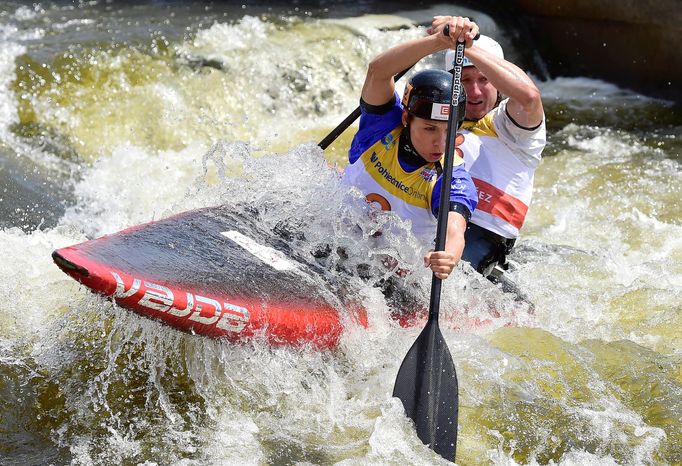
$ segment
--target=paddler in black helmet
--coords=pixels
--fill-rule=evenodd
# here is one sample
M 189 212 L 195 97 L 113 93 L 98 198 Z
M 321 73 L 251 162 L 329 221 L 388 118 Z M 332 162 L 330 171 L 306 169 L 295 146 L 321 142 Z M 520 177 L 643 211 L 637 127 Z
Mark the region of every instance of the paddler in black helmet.
M 455 46 L 458 39 L 470 47 L 479 27 L 467 18 L 462 18 L 450 28 L 450 35 L 436 34 L 409 41 L 394 47 L 375 57 L 369 64 L 360 100 L 361 114 L 359 129 L 353 140 L 349 153 L 349 164 L 344 173 L 344 182 L 359 188 L 365 195 L 367 200 L 385 211 L 391 211 L 410 221 L 415 235 L 425 243 L 424 265 L 430 268 L 439 279 L 446 279 L 460 260 L 464 246 L 464 234 L 468 220 L 477 205 L 477 192 L 460 156 L 455 156 L 450 196 L 447 235 L 444 251 L 432 251 L 436 230 L 441 184 L 442 161 L 446 144 L 449 105 L 452 97 L 452 74 L 442 70 L 425 70 L 414 74 L 407 84 L 402 100 L 395 90 L 394 75 L 429 55 Z M 458 115 L 463 115 L 466 99 L 461 92 Z

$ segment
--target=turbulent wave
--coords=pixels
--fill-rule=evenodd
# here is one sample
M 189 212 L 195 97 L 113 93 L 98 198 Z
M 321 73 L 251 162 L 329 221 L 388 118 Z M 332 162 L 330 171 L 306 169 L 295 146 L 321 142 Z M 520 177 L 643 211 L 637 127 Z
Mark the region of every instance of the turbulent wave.
M 389 45 L 424 33 L 421 28 L 379 29 L 376 18 L 324 21 L 307 15 L 241 14 L 176 5 L 107 8 L 108 3 L 91 2 L 68 8 L 57 4 L 13 5 L 0 19 L 0 124 L 0 179 L 3 183 L 0 234 L 0 464 L 439 464 L 439 459 L 420 442 L 391 392 L 397 368 L 420 329 L 397 326 L 380 291 L 352 272 L 360 264 L 380 265 L 387 253 L 412 268 L 408 281 L 426 301 L 431 277 L 420 265 L 423 249 L 404 222 L 388 216 L 372 223 L 359 196 L 339 182 L 351 129 L 325 154 L 314 144 L 355 107 L 367 59 Z M 678 464 L 682 458 L 680 351 L 682 254 L 680 204 L 680 108 L 593 80 L 565 78 L 542 82 L 551 140 L 536 179 L 534 202 L 508 272 L 534 302 L 534 314 L 463 264 L 444 286 L 442 327 L 458 371 L 461 392 L 459 454 L 460 464 Z M 257 340 L 243 346 L 182 334 L 118 308 L 77 285 L 51 262 L 51 250 L 179 212 L 219 204 L 233 205 L 271 231 L 288 236 L 293 251 L 336 271 L 339 257 L 315 258 L 310 251 L 344 248 L 357 296 L 369 310 L 370 328 L 349 328 L 336 352 L 321 352 L 306 348 L 271 348 Z M 379 228 L 395 233 L 378 240 L 373 234 Z

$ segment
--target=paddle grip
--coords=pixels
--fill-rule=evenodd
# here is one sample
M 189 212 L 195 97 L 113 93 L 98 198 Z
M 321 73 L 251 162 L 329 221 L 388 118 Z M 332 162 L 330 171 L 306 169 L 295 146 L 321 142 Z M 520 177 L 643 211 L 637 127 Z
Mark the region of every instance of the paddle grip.
M 449 36 L 450 26 L 449 24 L 446 24 L 443 30 L 443 35 L 448 36 Z M 481 35 L 480 33 L 481 32 L 477 33 L 473 40 L 477 40 L 479 39 Z M 471 21 L 474 21 L 472 20 L 474 19 L 470 18 Z

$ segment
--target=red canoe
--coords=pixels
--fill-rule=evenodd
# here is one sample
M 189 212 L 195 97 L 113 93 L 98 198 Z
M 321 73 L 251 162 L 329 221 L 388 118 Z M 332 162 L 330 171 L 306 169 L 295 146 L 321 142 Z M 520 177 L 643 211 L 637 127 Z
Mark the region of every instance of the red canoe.
M 324 280 L 331 275 L 308 257 L 300 257 L 282 237 L 260 227 L 243 212 L 234 213 L 230 207 L 222 206 L 189 211 L 161 220 L 132 227 L 117 233 L 56 250 L 51 256 L 63 271 L 92 290 L 113 300 L 121 307 L 160 321 L 179 330 L 210 337 L 223 337 L 235 342 L 259 337 L 274 345 L 294 345 L 309 344 L 322 349 L 336 347 L 345 328 L 350 325 L 368 327 L 367 314 L 341 277 L 334 277 L 334 284 Z M 456 329 L 470 329 L 491 324 L 491 319 L 470 318 L 456 311 L 447 326 Z M 403 327 L 424 324 L 427 316 L 425 307 L 420 313 L 413 309 L 410 314 L 391 315 Z
M 332 348 L 337 345 L 344 328 L 349 325 L 367 326 L 366 312 L 360 305 L 339 299 L 339 291 L 320 279 L 320 274 L 309 262 L 297 257 L 283 239 L 257 228 L 254 223 L 234 214 L 228 206 L 190 211 L 161 220 L 129 228 L 117 233 L 54 251 L 52 255 L 55 262 L 63 271 L 92 290 L 113 299 L 118 305 L 181 330 L 211 337 L 224 337 L 236 342 L 256 336 L 274 345 L 310 344 L 322 348 Z

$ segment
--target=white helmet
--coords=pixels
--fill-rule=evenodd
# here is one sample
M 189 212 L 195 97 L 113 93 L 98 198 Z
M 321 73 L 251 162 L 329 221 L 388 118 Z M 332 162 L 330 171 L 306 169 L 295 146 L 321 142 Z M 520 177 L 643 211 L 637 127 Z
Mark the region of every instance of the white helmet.
M 502 48 L 498 42 L 488 36 L 480 35 L 479 39 L 474 42 L 474 45 L 481 48 L 495 56 L 504 59 L 504 54 Z M 451 49 L 445 53 L 445 71 L 451 71 L 454 67 L 454 63 L 456 51 Z M 463 67 L 474 66 L 474 64 L 465 56 L 463 60 Z

